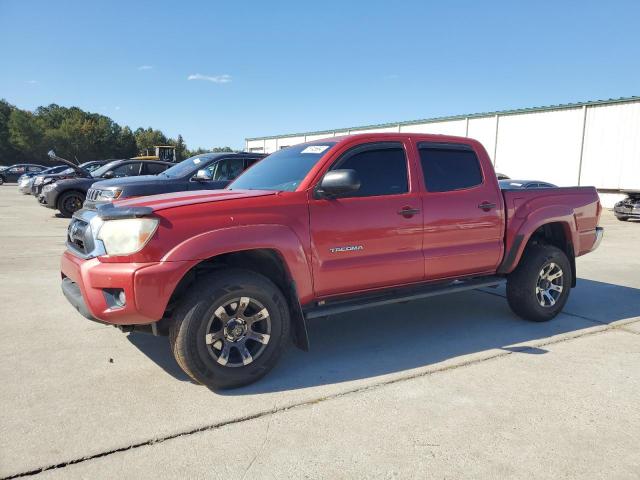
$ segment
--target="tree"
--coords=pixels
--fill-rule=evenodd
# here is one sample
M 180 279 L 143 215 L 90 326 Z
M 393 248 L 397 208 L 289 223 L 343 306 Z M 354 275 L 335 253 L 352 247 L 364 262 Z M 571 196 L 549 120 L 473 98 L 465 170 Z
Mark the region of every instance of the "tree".
M 181 161 L 189 156 L 188 153 L 187 147 L 183 139 L 182 135 L 179 134 L 176 141 L 170 140 L 170 143 L 176 145 L 176 161 Z
M 43 149 L 44 133 L 40 126 L 36 121 L 32 113 L 17 109 L 11 111 L 8 123 L 9 139 L 11 146 L 20 153 L 19 160 L 39 161 L 44 152 Z
M 9 160 L 17 158 L 18 152 L 11 143 L 10 140 L 9 119 L 12 112 L 15 108 L 4 99 L 0 101 L 0 164 L 5 163 L 14 163 Z
M 154 155 L 154 145 L 165 145 L 168 143 L 167 138 L 161 131 L 152 129 L 150 126 L 146 129 L 140 128 L 136 129 L 134 133 L 136 141 L 138 152 L 141 155 Z
M 121 126 L 106 116 L 85 111 L 76 107 L 65 107 L 53 104 L 36 108 L 34 112 L 19 109 L 4 100 L 0 100 L 0 164 L 9 164 L 27 161 L 36 161 L 47 164 L 47 150 L 54 149 L 59 156 L 81 162 L 100 159 L 130 158 L 139 154 L 154 154 L 154 145 L 176 144 L 177 148 L 177 158 L 184 158 L 190 154 L 183 138 L 180 134 L 177 141 L 169 141 L 162 131 L 150 127 L 137 129 L 133 131 L 127 126 Z

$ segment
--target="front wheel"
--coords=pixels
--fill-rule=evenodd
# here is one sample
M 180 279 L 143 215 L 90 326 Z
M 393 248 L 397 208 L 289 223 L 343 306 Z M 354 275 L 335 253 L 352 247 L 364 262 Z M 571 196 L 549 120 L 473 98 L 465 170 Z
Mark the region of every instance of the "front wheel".
M 70 191 L 62 194 L 58 200 L 58 209 L 64 218 L 71 218 L 74 212 L 82 208 L 83 203 L 86 196 L 80 192 L 74 191 Z
M 194 380 L 215 390 L 239 387 L 252 383 L 264 376 L 274 367 L 288 342 L 290 325 L 288 305 L 282 292 L 267 278 L 249 270 L 227 269 L 201 277 L 174 313 L 169 338 L 174 357 L 184 372 Z
M 3 185 L 4 181 L 4 177 L 0 176 L 0 185 Z
M 562 310 L 568 298 L 572 282 L 572 272 L 569 260 L 564 252 L 555 246 L 547 245 L 535 245 L 527 248 L 517 268 L 507 278 L 507 299 L 510 307 L 516 314 L 525 319 L 539 322 L 551 320 Z
M 622 216 L 616 216 L 616 218 L 620 221 L 628 221 L 628 218 L 630 217 Z

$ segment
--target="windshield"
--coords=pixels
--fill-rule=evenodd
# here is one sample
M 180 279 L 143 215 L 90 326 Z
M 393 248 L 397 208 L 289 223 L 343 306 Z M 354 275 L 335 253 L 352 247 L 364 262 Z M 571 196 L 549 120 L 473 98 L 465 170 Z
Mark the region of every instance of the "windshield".
M 161 174 L 170 178 L 176 178 L 185 176 L 191 174 L 195 174 L 198 169 L 204 168 L 205 164 L 212 156 L 211 154 L 205 154 L 203 155 L 198 155 L 188 158 L 166 170 Z
M 266 157 L 249 169 L 227 188 L 231 189 L 267 190 L 282 191 L 294 191 L 300 184 L 311 169 L 337 142 L 330 141 L 320 143 L 296 145 L 276 152 Z
M 116 160 L 108 163 L 99 168 L 95 169 L 96 170 L 91 171 L 91 176 L 95 178 L 102 177 L 105 173 L 111 169 L 116 165 L 121 162 L 120 160 Z

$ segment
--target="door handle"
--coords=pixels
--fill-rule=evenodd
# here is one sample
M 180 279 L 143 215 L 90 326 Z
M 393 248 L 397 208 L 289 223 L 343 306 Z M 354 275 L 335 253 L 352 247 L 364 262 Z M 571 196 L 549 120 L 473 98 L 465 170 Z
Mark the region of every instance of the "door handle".
M 497 207 L 495 203 L 483 202 L 478 205 L 478 208 L 484 211 L 488 211 Z
M 406 218 L 409 218 L 419 213 L 420 213 L 420 209 L 414 208 L 408 207 L 410 206 L 405 206 L 396 213 Z

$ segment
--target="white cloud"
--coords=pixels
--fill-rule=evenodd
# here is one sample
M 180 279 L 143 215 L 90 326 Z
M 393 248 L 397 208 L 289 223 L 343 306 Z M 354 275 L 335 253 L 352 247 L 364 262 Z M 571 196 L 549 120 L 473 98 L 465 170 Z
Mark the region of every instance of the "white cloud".
M 211 76 L 204 75 L 197 73 L 199 74 L 192 74 L 188 76 L 187 80 L 202 80 L 220 84 L 229 83 L 232 81 L 232 77 L 230 75 L 226 74 Z
M 34 85 L 39 84 L 39 81 L 35 80 L 28 80 L 27 83 L 31 85 Z
M 114 107 L 116 111 L 121 109 L 121 107 L 120 106 L 116 106 Z
M 138 70 L 142 71 L 145 70 L 149 70 L 153 69 L 153 66 L 149 65 L 142 65 L 138 67 Z

